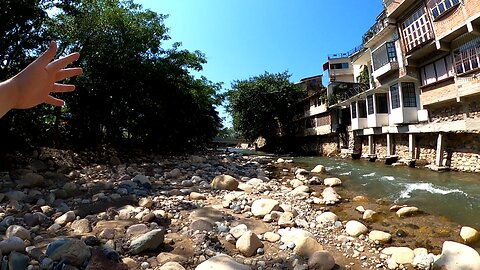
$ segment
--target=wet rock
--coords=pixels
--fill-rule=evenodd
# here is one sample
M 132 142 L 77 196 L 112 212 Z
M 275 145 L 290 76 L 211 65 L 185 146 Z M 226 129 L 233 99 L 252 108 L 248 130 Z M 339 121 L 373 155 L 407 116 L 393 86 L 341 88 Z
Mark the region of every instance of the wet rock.
M 369 221 L 373 220 L 374 216 L 376 213 L 375 211 L 371 210 L 365 210 L 363 214 L 363 215 L 362 219 L 365 220 Z
M 452 270 L 456 269 L 469 270 L 476 270 L 480 269 L 480 256 L 477 251 L 470 247 L 462 244 L 451 241 L 445 241 L 442 248 L 442 252 L 439 258 L 434 262 L 433 269 Z
M 363 224 L 357 221 L 353 220 L 349 221 L 348 221 L 345 228 L 346 232 L 351 236 L 358 236 L 362 234 L 364 234 L 368 232 L 368 228 Z
M 162 270 L 185 270 L 185 268 L 180 264 L 176 262 L 169 262 L 163 265 L 159 268 L 157 269 Z
M 325 167 L 322 165 L 318 165 L 310 171 L 313 173 L 325 173 L 326 171 Z
M 221 175 L 217 176 L 212 180 L 211 185 L 212 189 L 223 190 L 237 190 L 239 183 L 235 178 L 229 175 Z
M 26 247 L 24 241 L 20 238 L 15 236 L 11 236 L 5 240 L 0 241 L 0 249 L 2 253 L 4 255 L 9 253 L 13 251 L 24 252 Z
M 236 247 L 243 255 L 248 257 L 252 256 L 256 254 L 257 249 L 263 247 L 263 244 L 259 239 L 256 234 L 255 234 L 251 231 L 247 231 L 238 239 L 236 243 Z
M 354 209 L 357 211 L 363 214 L 366 210 L 365 209 L 363 206 L 358 206 Z
M 414 214 L 418 212 L 420 210 L 416 207 L 403 207 L 396 211 L 397 216 L 402 217 L 409 216 Z
M 213 257 L 209 259 L 198 265 L 195 269 L 196 270 L 210 270 L 214 269 L 231 270 L 252 270 L 249 266 L 241 264 L 237 262 L 231 257 L 227 255 L 221 254 Z
M 75 233 L 82 234 L 88 233 L 92 231 L 91 225 L 87 219 L 82 219 L 78 220 L 72 221 L 71 228 Z
M 389 233 L 384 232 L 382 231 L 374 230 L 369 233 L 369 239 L 374 241 L 378 241 L 382 243 L 387 243 L 391 241 L 392 235 Z
M 64 226 L 68 223 L 74 221 L 76 216 L 74 211 L 68 211 L 56 219 L 55 220 L 54 222 L 59 225 L 62 226 Z
M 305 237 L 297 240 L 295 243 L 294 253 L 298 256 L 306 258 L 308 258 L 315 252 L 323 250 L 323 246 L 319 243 L 318 243 L 316 239 L 312 237 Z
M 29 260 L 29 257 L 21 253 L 14 251 L 10 253 L 8 263 L 8 269 L 11 270 L 23 270 L 27 268 Z
M 474 243 L 478 241 L 480 237 L 480 236 L 479 232 L 475 229 L 470 227 L 464 226 L 463 226 L 460 231 L 460 235 L 461 237 L 465 242 L 466 243 Z
M 395 233 L 396 236 L 400 237 L 404 237 L 408 236 L 408 233 L 401 229 L 398 229 Z
M 262 217 L 271 212 L 279 209 L 279 203 L 277 200 L 271 199 L 258 199 L 252 203 L 251 210 L 252 214 L 257 217 Z
M 6 237 L 8 238 L 12 236 L 15 236 L 22 239 L 23 240 L 31 240 L 31 235 L 30 231 L 23 227 L 19 225 L 10 225 L 6 231 Z
M 156 229 L 143 235 L 132 241 L 129 247 L 129 249 L 132 254 L 136 254 L 149 250 L 154 250 L 158 248 L 163 242 L 165 238 L 164 235 L 164 230 L 160 229 Z
M 213 231 L 213 226 L 210 222 L 200 219 L 192 222 L 189 227 L 190 230 L 195 232 L 196 231 L 203 231 L 208 232 Z
M 396 263 L 399 264 L 410 264 L 412 263 L 415 256 L 414 251 L 407 247 L 389 247 L 384 249 L 383 249 L 381 253 L 383 254 L 390 255 L 392 260 Z
M 308 265 L 309 269 L 314 270 L 330 270 L 334 268 L 336 263 L 335 264 L 335 260 L 333 257 L 329 252 L 325 251 L 318 251 L 314 253 L 313 253 L 308 260 Z
M 90 258 L 91 254 L 89 249 L 87 245 L 83 241 L 76 239 L 65 239 L 61 240 L 57 240 L 49 244 L 47 247 L 46 255 L 52 260 L 57 261 L 68 260 L 71 265 L 77 266 L 81 266 L 84 262 Z
M 324 212 L 315 218 L 316 222 L 319 223 L 333 223 L 340 219 L 338 217 L 335 213 L 331 212 Z
M 334 186 L 338 186 L 342 184 L 342 181 L 338 178 L 325 178 L 324 181 L 323 180 L 325 186 L 334 187 Z

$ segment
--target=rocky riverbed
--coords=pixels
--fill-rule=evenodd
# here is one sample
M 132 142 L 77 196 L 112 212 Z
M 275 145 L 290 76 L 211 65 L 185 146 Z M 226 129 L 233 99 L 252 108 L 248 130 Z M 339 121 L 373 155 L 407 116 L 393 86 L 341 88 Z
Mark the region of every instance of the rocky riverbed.
M 342 188 L 342 180 L 329 176 L 322 165 L 311 168 L 300 168 L 293 165 L 290 160 L 263 156 L 248 156 L 234 153 L 208 152 L 195 155 L 167 157 L 137 154 L 120 156 L 113 152 L 101 159 L 65 151 L 45 149 L 23 159 L 26 163 L 0 175 L 2 182 L 0 193 L 0 226 L 3 236 L 0 246 L 1 256 L 0 269 L 12 270 L 35 269 L 160 269 L 164 270 L 187 269 L 390 269 L 480 269 L 480 257 L 476 250 L 465 244 L 474 244 L 480 236 L 474 228 L 443 229 L 444 222 L 436 226 L 437 219 L 415 207 L 378 202 Z

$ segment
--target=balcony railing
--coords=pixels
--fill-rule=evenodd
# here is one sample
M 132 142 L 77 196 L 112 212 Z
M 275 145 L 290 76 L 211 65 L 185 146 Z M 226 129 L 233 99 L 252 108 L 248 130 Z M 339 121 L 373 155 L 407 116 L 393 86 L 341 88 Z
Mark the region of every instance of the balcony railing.
M 397 63 L 397 56 L 394 42 L 386 42 L 386 43 L 382 45 L 374 51 L 372 53 L 373 63 L 373 67 L 374 71 L 375 71 L 386 65 L 390 63 Z
M 362 40 L 362 44 L 364 45 L 390 24 L 390 20 L 389 20 L 386 15 L 384 10 L 377 18 L 377 19 L 374 25 L 363 35 Z
M 355 47 L 347 52 L 342 53 L 330 54 L 328 55 L 328 59 L 334 59 L 350 57 L 352 55 L 360 51 L 364 48 L 363 45 L 364 44 L 362 44 Z
M 365 84 L 359 83 L 336 82 L 335 84 L 336 84 L 333 88 L 333 92 L 328 98 L 328 102 L 329 106 L 332 106 L 339 103 L 347 100 L 353 97 L 358 94 L 362 93 L 368 90 L 369 86 Z
M 389 9 L 387 8 L 396 0 L 383 0 L 384 5 L 385 9 Z

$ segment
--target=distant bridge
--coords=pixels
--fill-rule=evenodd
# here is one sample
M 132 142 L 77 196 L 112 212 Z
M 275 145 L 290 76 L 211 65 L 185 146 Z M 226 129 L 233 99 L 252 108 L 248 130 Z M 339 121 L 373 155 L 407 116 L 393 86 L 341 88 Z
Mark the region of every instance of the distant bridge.
M 243 139 L 225 138 L 215 137 L 212 141 L 213 143 L 222 145 L 231 146 L 235 146 L 241 144 L 248 144 L 248 142 L 247 141 Z

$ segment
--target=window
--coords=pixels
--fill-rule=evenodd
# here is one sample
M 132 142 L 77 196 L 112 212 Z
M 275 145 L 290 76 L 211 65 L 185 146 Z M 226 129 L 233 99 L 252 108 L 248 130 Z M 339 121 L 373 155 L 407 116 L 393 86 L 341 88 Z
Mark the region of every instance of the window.
M 414 83 L 410 82 L 406 83 L 403 83 L 401 84 L 402 88 L 402 92 L 403 106 L 406 107 L 417 107 L 416 96 L 415 86 Z
M 437 82 L 444 79 L 449 78 L 454 76 L 452 64 L 452 60 L 450 56 L 446 56 L 430 64 L 424 66 L 420 68 L 420 75 L 421 81 L 423 86 Z
M 425 11 L 425 7 L 422 6 L 417 10 L 401 24 L 402 32 L 405 46 L 407 53 L 409 52 L 418 46 L 432 39 L 433 37 L 430 21 Z
M 376 104 L 376 109 L 377 113 L 388 113 L 388 101 L 387 94 L 385 93 L 377 93 L 375 94 Z
M 330 64 L 330 69 L 348 69 L 349 67 L 349 63 L 336 63 L 334 64 Z
M 480 54 L 480 38 L 476 38 L 468 42 L 461 46 L 456 50 L 454 52 L 454 60 L 456 72 L 458 74 L 462 74 L 475 69 L 479 68 L 479 64 L 480 60 L 479 58 Z
M 351 105 L 351 112 L 353 120 L 355 118 L 357 118 L 357 107 L 356 109 L 357 102 L 352 102 Z
M 370 115 L 374 114 L 374 108 L 373 95 L 369 95 L 368 97 L 367 95 L 367 104 L 368 114 Z
M 389 63 L 396 62 L 397 62 L 397 57 L 396 53 L 395 44 L 394 42 L 386 42 L 386 43 L 375 50 L 372 54 L 373 62 L 373 66 L 374 70 L 377 70 L 382 67 Z
M 391 86 L 390 87 L 391 103 L 392 109 L 395 109 L 400 107 L 400 100 L 398 84 L 395 84 Z
M 444 14 L 448 11 L 460 4 L 460 0 L 432 0 L 428 2 L 428 6 L 430 9 L 434 20 L 440 17 L 440 16 Z
M 367 116 L 366 104 L 365 100 L 361 100 L 363 101 L 358 101 L 358 112 L 359 118 L 366 118 Z

